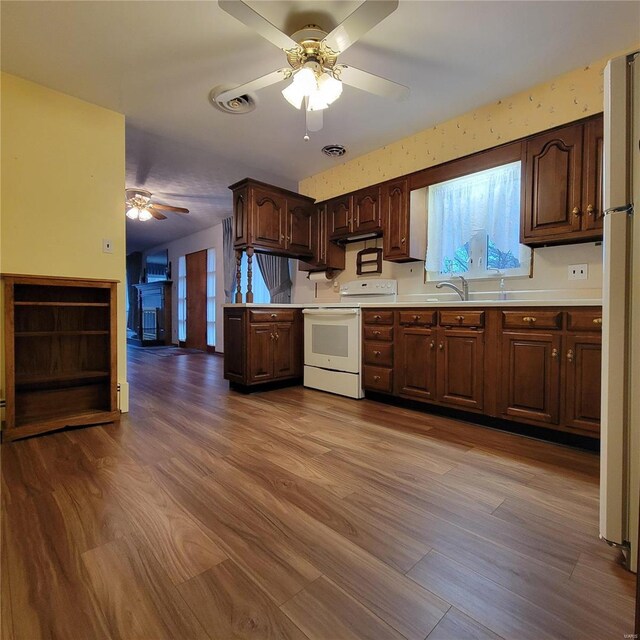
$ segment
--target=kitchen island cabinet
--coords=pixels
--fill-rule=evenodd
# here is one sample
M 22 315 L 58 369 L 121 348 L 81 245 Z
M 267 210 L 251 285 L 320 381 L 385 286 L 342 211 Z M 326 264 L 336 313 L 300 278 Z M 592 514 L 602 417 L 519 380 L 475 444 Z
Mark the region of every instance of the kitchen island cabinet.
M 245 388 L 266 383 L 286 381 L 294 381 L 302 377 L 302 314 L 300 309 L 268 308 L 257 309 L 237 308 L 224 308 L 224 339 L 224 378 Z

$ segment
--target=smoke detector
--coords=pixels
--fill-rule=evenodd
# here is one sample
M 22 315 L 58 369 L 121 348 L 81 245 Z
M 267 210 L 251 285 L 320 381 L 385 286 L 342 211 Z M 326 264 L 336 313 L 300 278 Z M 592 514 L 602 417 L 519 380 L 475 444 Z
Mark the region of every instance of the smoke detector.
M 322 148 L 322 153 L 330 157 L 340 157 L 346 155 L 346 149 L 343 145 L 335 144 L 330 144 L 332 145 L 327 145 Z
M 228 85 L 220 85 L 212 89 L 209 94 L 209 102 L 217 109 L 225 113 L 234 114 L 245 114 L 255 110 L 257 104 L 255 99 L 252 95 L 246 94 L 235 97 L 227 101 L 222 101 L 218 100 L 218 96 L 232 88 Z

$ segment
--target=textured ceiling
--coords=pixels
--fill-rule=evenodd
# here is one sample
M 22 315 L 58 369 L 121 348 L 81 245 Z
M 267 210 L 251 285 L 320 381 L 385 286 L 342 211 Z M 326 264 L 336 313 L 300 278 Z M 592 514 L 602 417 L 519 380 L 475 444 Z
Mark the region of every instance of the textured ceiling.
M 280 84 L 259 91 L 257 110 L 247 115 L 227 115 L 212 108 L 207 99 L 210 88 L 222 84 L 238 85 L 285 65 L 284 54 L 220 9 L 216 2 L 1 2 L 1 69 L 127 115 L 127 187 L 144 186 L 156 194 L 156 200 L 191 208 L 192 215 L 127 225 L 130 249 L 146 247 L 202 229 L 230 213 L 231 200 L 227 185 L 246 176 L 272 181 L 286 187 L 339 161 L 322 156 L 320 148 L 327 143 L 344 143 L 351 158 L 483 104 L 514 93 L 636 43 L 639 37 L 640 2 L 478 2 L 401 1 L 399 9 L 343 54 L 342 61 L 410 86 L 412 95 L 406 102 L 394 103 L 349 87 L 325 115 L 325 128 L 304 143 L 304 116 L 283 101 Z M 249 3 L 288 34 L 311 21 L 329 30 L 360 3 L 310 0 L 303 2 L 253 2 Z

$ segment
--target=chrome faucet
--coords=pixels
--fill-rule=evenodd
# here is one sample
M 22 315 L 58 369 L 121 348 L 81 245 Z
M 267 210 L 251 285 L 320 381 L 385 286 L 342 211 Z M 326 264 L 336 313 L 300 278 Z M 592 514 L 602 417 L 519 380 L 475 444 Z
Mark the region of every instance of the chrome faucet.
M 451 282 L 441 282 L 436 284 L 436 288 L 448 287 L 454 290 L 459 296 L 462 301 L 469 301 L 469 288 L 467 280 L 462 276 L 454 276 L 461 279 L 462 289 Z

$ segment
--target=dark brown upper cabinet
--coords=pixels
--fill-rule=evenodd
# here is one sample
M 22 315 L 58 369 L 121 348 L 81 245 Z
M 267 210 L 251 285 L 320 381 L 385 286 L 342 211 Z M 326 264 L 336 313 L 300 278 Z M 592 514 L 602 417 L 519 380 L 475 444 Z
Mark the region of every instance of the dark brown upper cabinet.
M 311 220 L 312 224 L 311 229 L 311 242 L 312 258 L 306 261 L 299 261 L 298 266 L 299 271 L 323 271 L 328 269 L 339 270 L 344 270 L 345 266 L 345 247 L 329 240 L 328 219 L 326 203 L 317 207 L 316 213 Z
M 527 139 L 525 157 L 524 199 L 522 210 L 521 241 L 525 244 L 535 246 L 602 239 L 602 115 L 583 122 L 566 126 Z
M 312 235 L 313 219 L 316 214 L 316 209 L 313 199 L 276 187 L 250 179 L 246 179 L 229 187 L 233 192 L 234 214 L 234 247 L 241 250 L 252 246 L 257 252 L 272 253 L 289 257 L 308 258 L 312 256 Z
M 374 236 L 382 234 L 382 224 L 380 202 L 380 187 L 375 185 L 344 196 L 332 199 L 327 202 L 327 210 L 331 240 L 339 240 L 354 236 L 369 234 Z
M 408 181 L 405 177 L 383 184 L 381 190 L 381 197 L 383 220 L 383 259 L 391 261 L 401 261 L 409 259 L 409 236 L 410 232 L 409 221 L 409 198 Z M 424 233 L 426 238 L 426 227 Z

